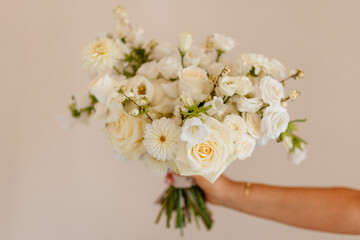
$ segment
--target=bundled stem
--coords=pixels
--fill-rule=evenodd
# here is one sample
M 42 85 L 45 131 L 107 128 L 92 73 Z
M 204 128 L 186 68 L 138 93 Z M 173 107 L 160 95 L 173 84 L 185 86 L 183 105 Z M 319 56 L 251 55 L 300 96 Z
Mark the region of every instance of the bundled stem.
M 189 188 L 177 188 L 171 185 L 160 198 L 158 202 L 161 206 L 161 208 L 155 222 L 158 224 L 160 220 L 162 215 L 166 214 L 166 226 L 169 228 L 171 225 L 171 221 L 173 212 L 175 212 L 175 220 L 174 224 L 175 228 L 179 228 L 182 236 L 183 234 L 183 229 L 187 223 L 191 223 L 193 217 L 197 228 L 200 228 L 200 224 L 198 218 L 199 216 L 207 229 L 210 230 L 212 226 L 213 222 L 210 212 L 206 205 L 205 200 L 205 196 L 203 192 L 199 187 L 195 185 Z

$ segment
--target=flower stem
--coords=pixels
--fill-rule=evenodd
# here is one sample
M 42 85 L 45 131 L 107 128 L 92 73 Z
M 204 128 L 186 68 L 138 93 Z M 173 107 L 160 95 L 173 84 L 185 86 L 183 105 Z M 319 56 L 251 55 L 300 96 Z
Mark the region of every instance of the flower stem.
M 126 95 L 125 93 L 120 93 L 122 94 L 130 101 L 134 104 L 139 108 L 142 106 L 139 105 L 133 100 L 127 96 Z M 153 121 L 153 120 L 147 112 L 145 113 L 148 118 L 152 121 Z

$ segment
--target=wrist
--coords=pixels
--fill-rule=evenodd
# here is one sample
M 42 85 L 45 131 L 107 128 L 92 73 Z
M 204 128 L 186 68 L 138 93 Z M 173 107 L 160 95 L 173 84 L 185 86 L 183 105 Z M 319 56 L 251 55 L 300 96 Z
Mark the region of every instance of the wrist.
M 239 209 L 239 205 L 243 205 L 241 203 L 246 196 L 245 197 L 246 187 L 246 183 L 244 182 L 237 182 L 229 180 L 229 181 L 224 189 L 223 194 L 218 204 L 226 207 Z

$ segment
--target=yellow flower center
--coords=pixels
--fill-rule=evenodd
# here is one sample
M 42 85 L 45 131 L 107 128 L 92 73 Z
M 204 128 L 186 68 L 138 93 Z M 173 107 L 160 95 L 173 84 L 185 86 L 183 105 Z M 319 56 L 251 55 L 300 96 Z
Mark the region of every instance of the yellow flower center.
M 165 136 L 161 136 L 160 139 L 161 142 L 165 142 L 166 139 Z

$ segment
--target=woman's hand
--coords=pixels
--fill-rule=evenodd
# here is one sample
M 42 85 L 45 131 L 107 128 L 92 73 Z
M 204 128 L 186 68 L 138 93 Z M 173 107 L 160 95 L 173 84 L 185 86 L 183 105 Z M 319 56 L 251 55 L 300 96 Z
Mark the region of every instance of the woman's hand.
M 231 194 L 231 189 L 233 184 L 235 183 L 228 178 L 223 175 L 221 175 L 214 183 L 210 183 L 209 181 L 204 178 L 200 176 L 192 176 L 198 186 L 204 191 L 206 198 L 207 201 L 214 204 L 221 205 L 226 205 L 229 194 Z

